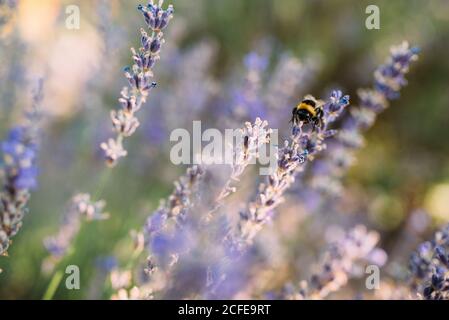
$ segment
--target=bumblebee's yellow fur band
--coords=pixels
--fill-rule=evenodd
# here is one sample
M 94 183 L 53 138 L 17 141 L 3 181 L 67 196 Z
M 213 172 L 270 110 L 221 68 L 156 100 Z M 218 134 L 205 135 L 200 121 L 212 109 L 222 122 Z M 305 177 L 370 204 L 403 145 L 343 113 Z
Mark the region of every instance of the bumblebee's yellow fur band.
M 305 109 L 306 110 L 314 117 L 316 116 L 316 111 L 314 107 L 312 105 L 302 102 L 297 106 L 297 110 Z

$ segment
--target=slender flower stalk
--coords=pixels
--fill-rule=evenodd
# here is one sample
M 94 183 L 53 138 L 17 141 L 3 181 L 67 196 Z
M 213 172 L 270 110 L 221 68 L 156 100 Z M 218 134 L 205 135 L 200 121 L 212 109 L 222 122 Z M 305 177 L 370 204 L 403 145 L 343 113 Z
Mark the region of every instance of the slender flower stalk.
M 49 273 L 53 272 L 56 266 L 65 258 L 74 253 L 70 251 L 72 243 L 74 239 L 80 231 L 83 221 L 102 220 L 109 218 L 109 214 L 102 211 L 106 203 L 102 200 L 94 202 L 89 194 L 78 194 L 73 197 L 65 215 L 59 231 L 55 236 L 47 237 L 44 241 L 44 245 L 50 254 L 42 263 L 42 269 L 44 273 Z M 61 269 L 53 273 L 43 297 L 44 301 L 52 299 L 62 279 L 63 274 Z
M 231 173 L 223 188 L 220 192 L 216 200 L 217 206 L 211 211 L 214 211 L 220 207 L 223 202 L 227 197 L 236 192 L 236 187 L 234 186 L 234 182 L 238 182 L 240 177 L 243 173 L 248 165 L 254 163 L 259 156 L 259 152 L 263 146 L 270 142 L 270 136 L 272 132 L 271 128 L 267 128 L 268 124 L 268 121 L 263 121 L 257 117 L 254 123 L 246 122 L 244 127 L 240 129 L 239 134 L 240 139 L 237 139 L 237 142 L 243 142 L 237 144 L 233 149 L 232 159 L 233 161 L 231 168 Z
M 204 173 L 200 167 L 195 166 L 188 169 L 186 176 L 182 177 L 175 185 L 175 190 L 166 202 L 162 202 L 158 210 L 149 217 L 144 229 L 145 241 L 150 250 L 151 255 L 148 259 L 146 271 L 154 285 L 145 284 L 139 288 L 150 293 L 159 292 L 165 297 L 188 297 L 192 294 L 197 295 L 210 294 L 212 284 L 216 284 L 216 280 L 210 282 L 206 281 L 207 274 L 213 274 L 217 264 L 225 254 L 226 244 L 222 243 L 228 231 L 226 218 L 221 215 L 207 215 L 208 220 L 198 213 L 203 211 L 200 204 L 194 209 L 192 195 Z M 235 140 L 240 141 L 233 149 L 233 163 L 231 176 L 218 196 L 217 210 L 222 201 L 235 191 L 234 183 L 240 176 L 246 167 L 256 159 L 262 146 L 269 141 L 271 130 L 266 128 L 268 123 L 257 118 L 253 124 L 246 122 L 244 128 L 239 130 L 240 136 Z M 191 279 L 192 286 L 198 286 L 198 291 L 192 290 L 190 286 L 183 283 L 182 274 L 191 270 L 196 274 Z M 163 285 L 160 284 L 161 278 L 165 280 Z M 198 257 L 192 261 L 192 256 Z M 204 245 L 205 241 L 209 245 Z
M 171 261 L 167 265 L 172 265 L 177 259 L 176 247 L 180 238 L 180 234 L 176 232 L 178 226 L 180 226 L 186 218 L 188 212 L 193 204 L 193 197 L 199 182 L 202 178 L 204 174 L 203 168 L 197 165 L 188 168 L 186 174 L 181 176 L 179 180 L 175 182 L 175 188 L 166 201 L 161 201 L 158 209 L 149 216 L 143 230 L 145 242 L 149 248 L 152 255 L 149 259 L 149 265 L 148 270 L 151 274 L 156 267 L 155 263 L 163 264 L 167 264 L 167 259 Z
M 105 204 L 104 200 L 96 201 L 92 201 L 89 194 L 80 193 L 74 196 L 71 200 L 60 227 L 56 235 L 48 237 L 44 240 L 44 244 L 50 255 L 44 263 L 44 267 L 47 271 L 51 271 L 58 262 L 67 255 L 69 249 L 72 244 L 73 240 L 79 232 L 83 220 L 90 221 L 107 219 L 109 215 L 103 212 Z
M 179 180 L 174 183 L 175 188 L 166 201 L 161 201 L 158 209 L 150 216 L 148 218 L 144 229 L 146 238 L 159 231 L 164 227 L 164 223 L 169 219 L 182 219 L 186 212 L 190 207 L 192 203 L 192 195 L 199 181 L 203 175 L 203 169 L 197 165 L 187 168 L 186 174 L 180 177 Z
M 175 188 L 168 198 L 167 200 L 162 200 L 157 210 L 150 215 L 147 220 L 144 229 L 144 233 L 146 241 L 150 240 L 154 235 L 166 228 L 166 223 L 171 219 L 180 223 L 192 204 L 192 196 L 196 188 L 204 173 L 202 167 L 195 165 L 187 169 L 186 174 L 180 177 L 179 180 L 174 183 Z
M 218 297 L 228 297 L 233 295 L 242 287 L 245 277 L 244 273 L 239 273 L 238 269 L 244 270 L 251 259 L 251 255 L 248 249 L 252 244 L 255 236 L 272 217 L 272 212 L 283 200 L 283 193 L 290 188 L 298 173 L 302 171 L 307 160 L 312 161 L 317 153 L 326 148 L 325 140 L 335 134 L 335 131 L 330 129 L 330 125 L 335 121 L 349 103 L 349 96 L 345 96 L 339 91 L 334 91 L 327 102 L 317 101 L 323 109 L 322 125 L 318 126 L 300 123 L 293 125 L 291 137 L 278 152 L 277 168 L 266 178 L 266 182 L 259 185 L 255 200 L 247 205 L 245 209 L 241 211 L 236 230 L 227 227 L 226 221 L 221 229 L 227 232 L 222 232 L 223 236 L 220 245 L 223 255 L 215 261 L 209 263 L 208 270 L 212 270 L 206 293 L 207 296 Z M 218 219 L 213 220 L 218 226 L 224 223 Z
M 42 91 L 42 80 L 40 80 L 37 88 L 33 94 L 31 109 L 25 113 L 24 123 L 13 128 L 9 132 L 5 141 L 1 143 L 2 159 L 0 170 L 3 179 L 3 186 L 0 192 L 0 255 L 6 255 L 7 251 L 12 239 L 20 229 L 22 225 L 22 220 L 24 216 L 28 211 L 27 205 L 30 197 L 30 192 L 37 188 L 37 175 L 38 131 L 40 119 L 40 104 L 43 98 Z
M 342 191 L 341 178 L 347 171 L 354 161 L 354 154 L 356 150 L 362 147 L 364 143 L 363 136 L 363 132 L 372 126 L 376 119 L 377 115 L 387 108 L 390 100 L 396 99 L 400 96 L 400 91 L 407 83 L 405 76 L 409 69 L 410 64 L 417 59 L 419 50 L 415 47 L 410 47 L 406 41 L 401 44 L 391 48 L 391 54 L 386 63 L 377 68 L 374 74 L 374 86 L 370 89 L 360 89 L 358 93 L 360 104 L 358 108 L 352 108 L 350 116 L 343 123 L 339 132 L 329 144 L 328 150 L 324 153 L 324 157 L 316 162 L 313 171 L 312 179 L 310 183 L 315 189 L 323 191 L 327 194 L 337 194 Z
M 132 285 L 132 279 L 128 281 L 123 285 L 119 284 L 111 278 L 115 293 L 113 299 L 147 299 L 152 298 L 155 292 L 163 291 L 166 285 L 163 280 L 173 269 L 177 262 L 179 255 L 179 250 L 182 246 L 181 242 L 185 240 L 183 237 L 182 226 L 188 215 L 189 210 L 193 207 L 193 198 L 199 183 L 202 179 L 204 172 L 202 168 L 198 166 L 193 166 L 188 168 L 186 174 L 182 176 L 174 183 L 175 187 L 173 191 L 166 200 L 162 200 L 157 210 L 148 217 L 143 229 L 142 233 L 138 233 L 136 239 L 149 250 L 150 255 L 147 258 L 146 268 L 144 270 L 148 278 L 141 283 L 139 283 L 139 287 Z M 131 275 L 130 270 L 134 263 L 133 263 L 119 272 L 123 275 Z M 140 255 L 141 250 L 135 250 L 135 257 Z M 142 247 L 139 243 L 138 247 Z
M 150 36 L 145 30 L 141 29 L 141 47 L 137 50 L 131 49 L 134 64 L 130 67 L 125 67 L 125 76 L 129 82 L 128 86 L 122 89 L 119 101 L 121 105 L 121 109 L 111 111 L 111 117 L 113 128 L 117 135 L 115 138 L 109 138 L 107 142 L 102 142 L 101 147 L 104 151 L 107 164 L 113 166 L 117 163 L 118 159 L 127 155 L 127 151 L 123 148 L 123 139 L 132 135 L 140 124 L 135 114 L 145 103 L 151 89 L 155 87 L 156 83 L 152 81 L 153 75 L 153 69 L 156 61 L 160 59 L 160 53 L 161 47 L 164 41 L 162 30 L 166 28 L 173 15 L 173 6 L 170 4 L 166 10 L 162 9 L 163 0 L 159 0 L 157 4 L 152 0 L 145 6 L 139 4 L 138 9 L 143 15 L 148 28 L 151 32 Z
M 255 200 L 248 205 L 244 210 L 240 212 L 240 218 L 238 226 L 239 231 L 237 237 L 237 247 L 245 246 L 251 243 L 253 239 L 266 222 L 270 220 L 272 215 L 272 211 L 283 201 L 283 194 L 293 183 L 297 174 L 303 170 L 306 162 L 313 160 L 317 153 L 321 152 L 326 146 L 325 140 L 337 133 L 329 127 L 349 104 L 349 96 L 343 96 L 342 91 L 334 91 L 328 101 L 324 104 L 323 109 L 324 113 L 322 126 L 305 126 L 301 123 L 293 126 L 290 141 L 285 141 L 284 147 L 279 150 L 278 155 L 278 165 L 275 171 L 267 177 L 265 183 L 260 184 Z
M 282 298 L 289 299 L 323 299 L 333 292 L 337 292 L 345 285 L 351 277 L 364 274 L 364 266 L 368 264 L 374 264 L 380 267 L 386 262 L 386 254 L 383 250 L 375 247 L 379 240 L 379 233 L 372 231 L 368 231 L 364 225 L 358 225 L 344 234 L 341 238 L 332 242 L 326 250 L 319 264 L 315 267 L 309 282 L 301 281 L 299 291 L 290 285 L 285 286 Z M 360 271 L 362 265 L 362 274 Z
M 416 251 L 411 254 L 409 264 L 411 288 L 417 295 L 420 298 L 428 300 L 449 300 L 449 225 L 447 225 L 437 232 L 436 232 L 433 239 L 420 245 Z

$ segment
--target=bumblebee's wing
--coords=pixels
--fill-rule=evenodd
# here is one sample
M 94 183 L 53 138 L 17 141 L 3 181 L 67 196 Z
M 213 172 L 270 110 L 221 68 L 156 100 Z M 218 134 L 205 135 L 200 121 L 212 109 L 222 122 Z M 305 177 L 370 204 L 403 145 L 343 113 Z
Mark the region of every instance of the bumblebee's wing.
M 309 94 L 306 95 L 306 97 L 305 95 L 303 100 L 308 100 L 317 101 L 316 99 L 313 95 Z
M 320 107 L 324 106 L 325 102 L 324 100 L 318 99 L 320 100 L 316 100 L 316 107 Z

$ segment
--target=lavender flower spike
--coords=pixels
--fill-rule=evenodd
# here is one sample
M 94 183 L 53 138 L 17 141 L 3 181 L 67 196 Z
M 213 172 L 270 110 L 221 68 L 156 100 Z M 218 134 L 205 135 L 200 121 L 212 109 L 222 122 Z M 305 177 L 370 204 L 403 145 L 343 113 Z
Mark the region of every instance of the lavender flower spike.
M 358 225 L 331 243 L 325 252 L 320 262 L 313 273 L 309 282 L 301 281 L 299 290 L 291 290 L 291 287 L 286 286 L 283 296 L 283 298 L 298 300 L 307 299 L 322 299 L 326 297 L 331 293 L 337 291 L 347 283 L 350 278 L 357 275 L 355 266 L 361 265 L 362 267 L 368 263 L 376 265 L 380 267 L 385 264 L 387 257 L 385 252 L 382 249 L 375 247 L 379 240 L 379 233 L 372 231 L 368 231 L 364 225 Z
M 257 115 L 260 117 L 264 117 L 266 112 L 264 104 L 260 97 L 260 92 L 262 88 L 263 73 L 266 69 L 268 65 L 268 57 L 259 55 L 255 52 L 251 52 L 245 56 L 244 63 L 246 70 L 245 78 L 243 84 L 237 87 L 233 93 L 232 110 L 233 116 L 237 121 L 241 120 L 252 119 Z
M 405 75 L 408 71 L 411 62 L 417 60 L 417 54 L 419 53 L 419 49 L 415 47 L 410 48 L 409 44 L 405 41 L 397 46 L 392 47 L 390 57 L 386 64 L 379 67 L 374 74 L 375 80 L 375 90 L 383 94 L 386 98 L 390 100 L 398 98 L 400 89 L 407 84 L 407 80 L 405 79 Z
M 139 5 L 138 10 L 142 12 L 147 26 L 151 32 L 150 36 L 145 30 L 141 29 L 141 47 L 136 51 L 133 47 L 131 50 L 134 63 L 131 67 L 126 67 L 124 71 L 129 84 L 123 88 L 119 101 L 121 105 L 121 109 L 111 111 L 111 117 L 113 128 L 117 135 L 115 138 L 109 138 L 107 142 L 102 142 L 101 147 L 104 151 L 107 164 L 111 166 L 115 165 L 120 158 L 126 156 L 127 152 L 123 147 L 123 139 L 132 135 L 140 124 L 135 114 L 145 103 L 150 90 L 156 86 L 156 83 L 152 81 L 153 73 L 152 71 L 156 61 L 160 59 L 160 52 L 161 46 L 164 42 L 162 30 L 167 26 L 173 15 L 173 6 L 169 5 L 166 10 L 162 9 L 163 1 L 161 0 L 156 4 L 152 0 L 145 6 Z
M 378 67 L 374 74 L 374 83 L 373 88 L 358 90 L 360 105 L 358 108 L 352 108 L 350 117 L 345 120 L 339 133 L 329 147 L 323 158 L 316 163 L 317 172 L 313 176 L 311 184 L 315 189 L 321 190 L 331 194 L 337 194 L 342 190 L 340 179 L 354 161 L 353 150 L 357 149 L 363 146 L 364 141 L 362 133 L 373 125 L 378 114 L 388 107 L 390 100 L 398 98 L 400 90 L 405 86 L 407 82 L 405 76 L 409 69 L 409 65 L 418 58 L 418 49 L 414 47 L 410 47 L 406 41 L 401 44 L 391 48 L 391 54 L 386 63 Z
M 225 185 L 216 199 L 217 205 L 210 213 L 219 207 L 225 198 L 234 193 L 237 189 L 233 186 L 233 182 L 238 181 L 247 166 L 252 163 L 253 160 L 259 158 L 259 151 L 263 145 L 269 143 L 272 130 L 268 126 L 268 121 L 263 121 L 258 117 L 253 124 L 246 122 L 245 127 L 240 129 L 240 133 L 242 138 L 242 144 L 236 146 L 233 150 L 233 161 L 231 170 L 231 174 Z
M 105 202 L 101 200 L 96 202 L 92 201 L 89 194 L 77 194 L 72 199 L 59 230 L 55 236 L 48 237 L 44 240 L 44 244 L 51 256 L 45 262 L 45 269 L 51 269 L 55 263 L 62 259 L 63 256 L 66 255 L 69 248 L 73 240 L 78 233 L 81 226 L 82 218 L 88 221 L 108 219 L 108 214 L 103 212 Z
M 40 114 L 38 109 L 42 100 L 42 80 L 40 80 L 37 89 L 33 95 L 33 102 L 31 110 L 25 114 L 25 123 L 12 128 L 9 132 L 5 141 L 1 142 L 1 150 L 3 157 L 0 168 L 0 172 L 3 182 L 3 186 L 0 191 L 0 255 L 5 255 L 11 242 L 11 238 L 16 235 L 22 225 L 22 220 L 27 211 L 27 205 L 30 195 L 30 191 L 37 187 L 37 171 L 38 127 Z
M 416 251 L 412 253 L 409 263 L 409 267 L 411 274 L 411 287 L 417 294 L 421 298 L 429 300 L 449 300 L 449 225 L 447 225 L 436 233 L 433 240 L 421 244 Z
M 283 201 L 283 194 L 293 183 L 297 174 L 304 170 L 304 166 L 307 160 L 312 161 L 317 153 L 318 153 L 326 147 L 325 140 L 334 135 L 337 131 L 329 129 L 329 125 L 335 121 L 349 103 L 349 96 L 343 95 L 341 91 L 333 91 L 331 96 L 328 101 L 323 106 L 324 113 L 322 126 L 313 127 L 309 125 L 298 124 L 293 126 L 292 133 L 290 141 L 285 141 L 284 147 L 278 151 L 278 166 L 274 173 L 268 176 L 265 183 L 263 183 L 259 186 L 255 201 L 251 202 L 244 211 L 240 212 L 239 233 L 237 242 L 239 247 L 251 243 L 253 238 L 267 221 L 271 219 L 271 211 Z
M 188 167 L 186 174 L 182 176 L 179 180 L 175 182 L 175 187 L 172 193 L 166 201 L 161 201 L 159 208 L 150 216 L 148 218 L 144 228 L 145 242 L 152 246 L 161 239 L 159 236 L 163 235 L 171 222 L 176 224 L 181 222 L 185 217 L 187 211 L 192 205 L 192 197 L 197 185 L 204 175 L 204 172 L 202 168 L 198 166 Z M 153 253 L 158 254 L 158 251 Z
M 177 262 L 179 253 L 177 249 L 188 244 L 184 242 L 184 232 L 181 230 L 189 210 L 193 205 L 193 200 L 194 194 L 198 186 L 204 175 L 203 169 L 197 165 L 188 168 L 186 174 L 180 177 L 175 183 L 175 188 L 166 201 L 161 201 L 158 209 L 149 216 L 143 229 L 144 241 L 149 250 L 151 255 L 147 258 L 147 266 L 145 270 L 149 277 L 149 281 L 141 286 L 143 296 L 153 293 L 152 282 L 157 282 L 158 275 L 163 274 L 169 274 Z

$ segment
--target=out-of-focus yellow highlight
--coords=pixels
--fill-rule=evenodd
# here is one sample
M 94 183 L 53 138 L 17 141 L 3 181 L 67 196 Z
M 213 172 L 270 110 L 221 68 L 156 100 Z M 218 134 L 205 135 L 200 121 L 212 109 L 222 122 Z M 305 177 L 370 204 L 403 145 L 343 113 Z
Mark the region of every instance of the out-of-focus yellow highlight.
M 19 18 L 19 28 L 22 38 L 28 42 L 32 43 L 42 41 L 53 34 L 55 22 L 58 16 L 60 9 L 60 0 L 46 0 L 42 1 L 28 0 L 20 0 L 18 9 Z
M 432 217 L 440 222 L 445 222 L 449 221 L 449 183 L 444 183 L 433 186 L 427 193 L 424 202 L 424 207 L 429 213 Z

